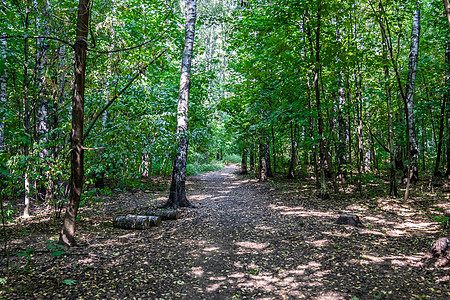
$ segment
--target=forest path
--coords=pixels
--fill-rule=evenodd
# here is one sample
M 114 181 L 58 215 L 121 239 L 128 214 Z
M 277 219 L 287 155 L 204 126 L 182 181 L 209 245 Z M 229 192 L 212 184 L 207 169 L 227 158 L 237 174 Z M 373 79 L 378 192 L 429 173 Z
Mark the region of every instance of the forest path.
M 243 298 L 272 299 L 333 299 L 410 298 L 412 294 L 421 294 L 424 289 L 436 299 L 449 297 L 449 290 L 443 291 L 439 283 L 431 283 L 430 274 L 417 266 L 426 246 L 426 238 L 436 229 L 435 225 L 414 219 L 414 215 L 402 217 L 389 212 L 368 211 L 360 206 L 344 207 L 338 202 L 311 200 L 309 189 L 302 190 L 302 185 L 292 181 L 283 186 L 275 182 L 258 182 L 253 178 L 237 175 L 237 165 L 231 165 L 222 170 L 190 178 L 188 184 L 188 197 L 198 209 L 188 211 L 185 217 L 167 237 L 174 239 L 173 247 L 178 247 L 178 281 L 174 279 L 168 297 L 180 297 L 188 299 L 220 299 Z M 355 228 L 335 224 L 339 211 L 344 208 L 361 216 L 366 228 Z M 413 226 L 408 226 L 412 222 L 418 222 Z
M 334 199 L 324 201 L 314 198 L 314 183 L 310 180 L 288 180 L 281 178 L 260 182 L 252 177 L 237 175 L 238 165 L 230 165 L 222 170 L 188 178 L 186 187 L 188 197 L 197 209 L 181 209 L 181 218 L 175 221 L 164 221 L 160 226 L 145 230 L 124 230 L 111 227 L 113 215 L 145 212 L 147 204 L 163 204 L 167 198 L 167 191 L 142 191 L 119 193 L 99 205 L 83 208 L 78 233 L 80 247 L 71 249 L 69 253 L 53 257 L 48 248 L 49 240 L 57 238 L 58 223 L 40 220 L 34 225 L 26 223 L 11 241 L 12 253 L 32 247 L 36 250 L 30 261 L 29 271 L 21 271 L 27 262 L 26 257 L 11 256 L 11 269 L 15 270 L 8 287 L 0 290 L 0 298 L 13 299 L 287 299 L 410 299 L 416 297 L 436 299 L 450 299 L 449 268 L 420 267 L 419 262 L 430 243 L 442 234 L 438 232 L 438 223 L 432 222 L 421 212 L 404 204 L 401 199 L 357 199 L 354 194 L 334 195 Z M 357 228 L 335 224 L 341 212 L 356 213 L 366 227 Z

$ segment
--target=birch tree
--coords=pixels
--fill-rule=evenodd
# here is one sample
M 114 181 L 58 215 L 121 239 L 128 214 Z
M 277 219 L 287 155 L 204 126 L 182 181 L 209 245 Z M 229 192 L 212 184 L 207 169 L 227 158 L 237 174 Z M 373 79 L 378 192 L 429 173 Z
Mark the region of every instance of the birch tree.
M 185 184 L 186 178 L 187 155 L 188 145 L 188 123 L 189 93 L 191 85 L 191 79 L 190 77 L 194 43 L 196 16 L 196 0 L 186 0 L 186 19 L 185 40 L 181 66 L 181 73 L 177 113 L 177 124 L 178 146 L 177 152 L 173 163 L 172 172 L 172 177 L 169 198 L 165 206 L 177 208 L 180 207 L 192 207 L 186 196 Z
M 419 43 L 420 33 L 420 16 L 421 12 L 418 6 L 414 12 L 411 37 L 411 41 L 409 57 L 408 71 L 408 75 L 406 89 L 405 108 L 405 112 L 408 142 L 408 158 L 409 162 L 408 179 L 408 184 L 416 182 L 419 178 L 418 171 L 418 166 L 419 150 L 416 135 L 414 113 L 414 94 L 418 60 Z M 404 198 L 408 198 L 406 194 Z

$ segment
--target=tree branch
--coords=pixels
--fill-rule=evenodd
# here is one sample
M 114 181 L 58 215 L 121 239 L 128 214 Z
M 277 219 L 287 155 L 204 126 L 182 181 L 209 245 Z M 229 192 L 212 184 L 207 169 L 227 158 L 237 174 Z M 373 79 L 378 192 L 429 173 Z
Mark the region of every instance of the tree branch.
M 0 36 L 0 40 L 2 39 L 19 38 L 23 38 L 40 39 L 44 39 L 55 40 L 67 45 L 73 48 L 74 45 L 67 41 L 56 37 L 46 36 L 36 36 L 18 35 L 8 35 L 6 36 Z
M 391 153 L 389 149 L 384 145 L 382 143 L 377 137 L 377 136 L 374 135 L 369 127 L 364 121 L 365 120 L 361 120 L 364 125 L 367 129 L 369 133 L 378 143 L 386 152 L 390 154 Z
M 85 139 L 86 139 L 90 132 L 93 127 L 101 115 L 123 94 L 139 76 L 143 74 L 147 68 L 149 66 L 152 64 L 167 51 L 167 49 L 163 51 L 158 55 L 148 64 L 140 68 L 138 71 L 123 89 L 115 96 L 96 114 L 94 119 L 86 131 L 83 137 L 83 143 Z

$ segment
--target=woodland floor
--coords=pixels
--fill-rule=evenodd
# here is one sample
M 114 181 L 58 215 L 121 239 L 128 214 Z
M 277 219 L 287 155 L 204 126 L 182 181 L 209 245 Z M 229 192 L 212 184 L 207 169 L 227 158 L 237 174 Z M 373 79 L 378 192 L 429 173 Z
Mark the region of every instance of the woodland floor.
M 0 283 L 0 298 L 11 299 L 255 299 L 410 299 L 416 298 L 450 299 L 450 273 L 448 267 L 435 268 L 433 263 L 420 263 L 433 240 L 449 234 L 433 220 L 431 213 L 446 209 L 448 194 L 424 196 L 417 185 L 412 194 L 413 201 L 406 203 L 402 200 L 368 195 L 371 187 L 367 186 L 363 197 L 342 191 L 326 201 L 316 199 L 313 192 L 314 182 L 306 179 L 290 181 L 282 178 L 261 182 L 235 173 L 236 165 L 231 165 L 220 171 L 189 178 L 187 185 L 188 197 L 198 209 L 183 209 L 180 219 L 163 223 L 146 231 L 130 231 L 112 228 L 113 216 L 136 212 L 143 214 L 148 207 L 164 203 L 168 191 L 144 191 L 117 194 L 90 208 L 81 208 L 77 240 L 80 246 L 67 250 L 64 254 L 52 256 L 48 241 L 56 241 L 60 222 L 44 215 L 21 221 L 10 228 L 11 273 L 7 283 Z M 339 214 L 345 212 L 359 215 L 364 226 L 356 228 L 335 223 Z M 34 253 L 25 258 L 15 255 L 31 248 Z M 0 267 L 4 273 L 6 257 L 2 254 Z

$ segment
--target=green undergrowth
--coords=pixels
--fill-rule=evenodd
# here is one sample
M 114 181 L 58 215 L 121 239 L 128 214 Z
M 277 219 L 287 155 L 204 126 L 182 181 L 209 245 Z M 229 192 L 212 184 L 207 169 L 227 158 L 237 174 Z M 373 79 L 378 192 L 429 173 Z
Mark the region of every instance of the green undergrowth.
M 225 163 L 224 162 L 216 161 L 209 161 L 205 163 L 198 162 L 188 163 L 187 166 L 187 175 L 198 175 L 204 173 L 213 171 L 217 171 L 225 167 Z
M 240 155 L 236 154 L 228 154 L 223 157 L 223 161 L 225 164 L 230 163 L 240 163 L 242 158 L 241 157 Z

